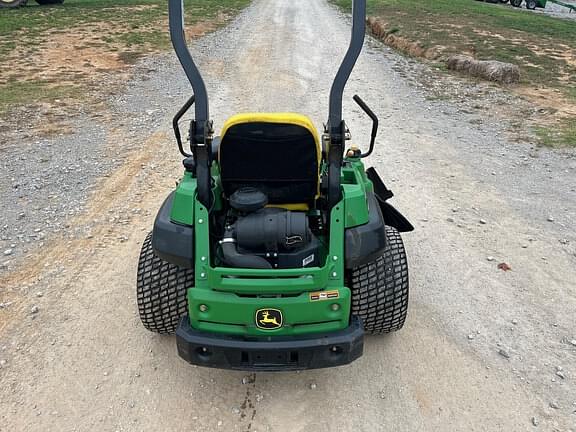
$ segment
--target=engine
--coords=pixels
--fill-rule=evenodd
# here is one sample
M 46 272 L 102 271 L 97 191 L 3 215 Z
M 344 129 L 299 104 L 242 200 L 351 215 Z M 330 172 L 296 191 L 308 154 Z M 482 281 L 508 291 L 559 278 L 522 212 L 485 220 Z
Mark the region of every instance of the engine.
M 231 209 L 227 215 L 224 233 L 221 243 L 221 257 L 225 264 L 232 267 L 265 269 L 280 268 L 297 268 L 318 266 L 320 261 L 319 252 L 320 243 L 310 227 L 310 217 L 304 212 L 294 211 L 278 208 L 267 208 L 268 200 L 267 196 L 259 190 L 252 188 L 240 188 L 230 198 Z

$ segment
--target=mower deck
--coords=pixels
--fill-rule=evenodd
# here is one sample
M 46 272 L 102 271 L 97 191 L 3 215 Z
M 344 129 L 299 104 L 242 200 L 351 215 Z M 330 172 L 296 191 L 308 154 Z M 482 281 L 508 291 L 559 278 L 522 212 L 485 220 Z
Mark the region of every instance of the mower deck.
M 218 368 L 251 371 L 282 371 L 324 368 L 345 365 L 351 363 L 362 355 L 364 330 L 360 319 L 353 317 L 350 321 L 350 326 L 342 330 L 308 336 L 294 337 L 274 337 L 250 338 L 229 336 L 198 331 L 191 327 L 187 316 L 182 318 L 176 332 L 177 347 L 179 355 L 188 362 L 195 365 Z

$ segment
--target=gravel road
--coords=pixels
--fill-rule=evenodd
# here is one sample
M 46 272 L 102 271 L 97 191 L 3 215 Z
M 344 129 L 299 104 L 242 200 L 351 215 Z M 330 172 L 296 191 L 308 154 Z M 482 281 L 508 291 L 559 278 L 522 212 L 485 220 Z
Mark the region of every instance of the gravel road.
M 484 111 L 471 111 L 459 103 L 431 98 L 417 78 L 427 69 L 369 40 L 347 89 L 345 113 L 355 141 L 364 146 L 368 140 L 369 124 L 350 99 L 358 92 L 381 117 L 382 130 L 372 162 L 395 193 L 394 203 L 412 220 L 418 230 L 405 236 L 411 269 L 411 307 L 405 329 L 387 337 L 367 337 L 364 357 L 351 365 L 337 369 L 274 374 L 249 374 L 191 367 L 177 357 L 174 338 L 147 333 L 138 321 L 135 296 L 135 275 L 139 249 L 158 208 L 180 174 L 179 155 L 169 131 L 170 117 L 189 95 L 188 85 L 172 54 L 151 57 L 139 63 L 124 93 L 111 98 L 106 116 L 78 115 L 76 133 L 37 143 L 32 137 L 20 146 L 9 145 L 19 134 L 3 136 L 1 189 L 3 268 L 0 272 L 0 431 L 497 431 L 576 431 L 576 184 L 575 152 L 545 150 L 511 138 L 505 122 Z M 348 42 L 349 20 L 322 0 L 257 0 L 226 28 L 195 42 L 194 50 L 207 79 L 215 125 L 220 126 L 227 116 L 243 110 L 294 110 L 310 115 L 319 128 L 325 119 L 330 81 Z M 40 241 L 25 242 L 38 229 L 46 233 Z M 499 105 L 499 96 L 474 103 Z M 511 266 L 510 272 L 496 268 L 503 261 Z M 68 172 L 53 171 L 58 164 Z

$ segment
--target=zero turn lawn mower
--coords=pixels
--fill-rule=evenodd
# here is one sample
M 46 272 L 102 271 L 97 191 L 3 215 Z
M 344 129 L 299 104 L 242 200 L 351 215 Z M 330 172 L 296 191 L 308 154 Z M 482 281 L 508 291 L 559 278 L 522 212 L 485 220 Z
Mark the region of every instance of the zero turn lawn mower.
M 350 133 L 342 117 L 343 91 L 364 44 L 366 0 L 354 0 L 351 42 L 330 91 L 328 120 L 321 138 L 309 117 L 292 113 L 249 113 L 236 115 L 226 121 L 218 138 L 213 132 L 206 87 L 185 43 L 182 0 L 169 0 L 169 22 L 172 44 L 194 92 L 172 121 L 177 142 L 183 156 L 184 174 L 176 189 L 166 198 L 142 247 L 137 276 L 137 300 L 142 324 L 151 331 L 167 334 L 175 333 L 179 355 L 193 365 L 242 370 L 295 370 L 345 365 L 362 356 L 364 333 L 379 334 L 399 330 L 404 324 L 408 307 L 408 269 L 404 247 L 399 233 L 414 230 L 411 224 L 388 202 L 392 195 L 373 168 L 365 169 L 362 159 L 373 153 L 379 119 L 357 95 L 353 99 L 373 121 L 369 151 L 363 152 L 354 146 L 344 151 Z M 190 122 L 189 151 L 183 144 L 178 122 L 193 104 L 196 117 Z

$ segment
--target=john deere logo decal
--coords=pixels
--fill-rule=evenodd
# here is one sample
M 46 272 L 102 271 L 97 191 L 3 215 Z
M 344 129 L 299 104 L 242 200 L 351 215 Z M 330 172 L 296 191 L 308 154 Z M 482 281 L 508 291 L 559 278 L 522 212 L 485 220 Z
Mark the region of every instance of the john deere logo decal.
M 283 321 L 283 317 L 281 311 L 277 309 L 261 309 L 257 310 L 255 319 L 257 327 L 261 329 L 268 330 L 278 329 L 278 328 L 282 327 Z

